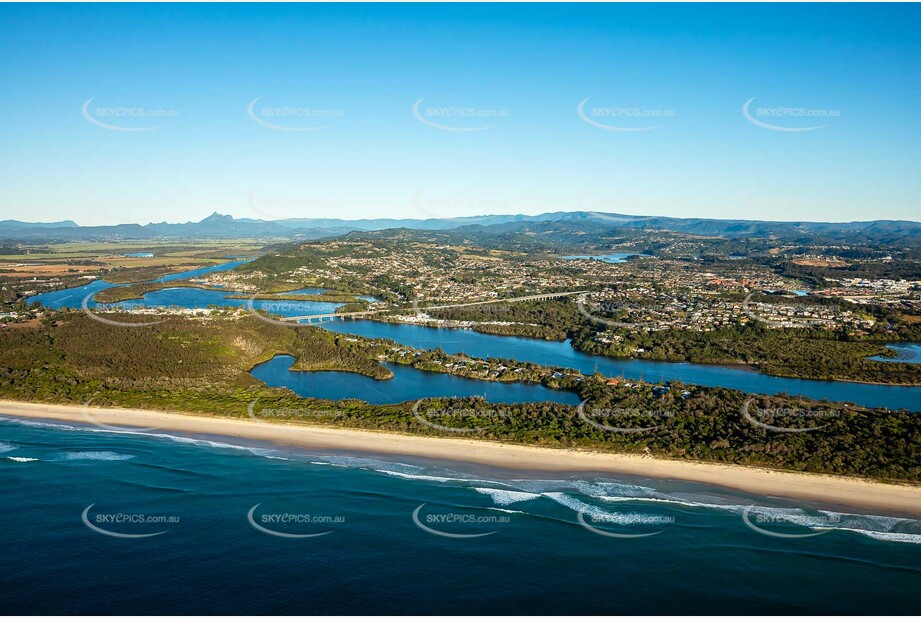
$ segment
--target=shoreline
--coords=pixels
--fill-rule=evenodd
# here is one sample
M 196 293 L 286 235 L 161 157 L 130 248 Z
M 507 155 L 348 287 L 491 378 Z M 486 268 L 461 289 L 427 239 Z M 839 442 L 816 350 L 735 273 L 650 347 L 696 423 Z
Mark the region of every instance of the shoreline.
M 81 406 L 0 400 L 0 415 L 30 419 L 74 422 L 82 424 L 213 435 L 270 442 L 290 447 L 355 451 L 367 453 L 409 456 L 503 468 L 547 472 L 583 472 L 621 474 L 670 480 L 696 482 L 764 496 L 779 497 L 814 503 L 841 505 L 866 509 L 870 512 L 921 517 L 921 486 L 887 484 L 857 478 L 774 470 L 736 465 L 661 459 L 638 455 L 520 445 L 480 440 L 420 436 L 364 430 L 264 422 L 253 420 L 179 413 L 115 408 L 88 408 Z

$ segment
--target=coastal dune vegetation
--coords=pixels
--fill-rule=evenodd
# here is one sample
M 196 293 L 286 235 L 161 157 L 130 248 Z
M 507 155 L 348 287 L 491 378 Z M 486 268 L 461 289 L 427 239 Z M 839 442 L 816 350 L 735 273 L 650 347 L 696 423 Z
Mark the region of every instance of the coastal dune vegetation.
M 340 335 L 312 327 L 290 328 L 240 314 L 202 318 L 170 317 L 157 324 L 140 328 L 120 328 L 98 322 L 79 312 L 49 312 L 41 325 L 0 330 L 0 397 L 7 399 L 188 412 L 219 416 L 246 417 L 252 407 L 294 410 L 298 413 L 274 420 L 445 436 L 453 433 L 419 422 L 411 402 L 376 406 L 355 400 L 330 401 L 300 397 L 286 389 L 268 387 L 248 374 L 252 367 L 281 353 L 295 357 L 294 370 L 355 372 L 378 379 L 390 378 L 390 370 L 382 362 L 397 346 L 393 342 Z M 762 466 L 780 469 L 848 475 L 898 482 L 921 482 L 921 416 L 903 411 L 876 410 L 784 396 L 754 397 L 735 390 L 678 384 L 627 384 L 600 376 L 553 376 L 547 386 L 574 389 L 586 403 L 583 408 L 548 402 L 495 406 L 480 398 L 424 400 L 416 412 L 446 427 L 473 429 L 466 437 L 551 447 L 574 447 L 613 452 L 646 453 L 660 457 Z M 773 414 L 768 423 L 799 432 L 775 432 L 750 421 L 742 412 L 747 402 L 753 411 L 808 411 L 812 413 Z M 421 352 L 406 364 L 434 371 L 439 351 Z M 645 430 L 637 432 L 618 432 L 607 427 Z M 535 367 L 521 379 L 535 379 Z M 488 372 L 477 379 L 494 379 Z M 125 321 L 142 317 L 117 316 Z M 453 415 L 459 409 L 475 412 Z

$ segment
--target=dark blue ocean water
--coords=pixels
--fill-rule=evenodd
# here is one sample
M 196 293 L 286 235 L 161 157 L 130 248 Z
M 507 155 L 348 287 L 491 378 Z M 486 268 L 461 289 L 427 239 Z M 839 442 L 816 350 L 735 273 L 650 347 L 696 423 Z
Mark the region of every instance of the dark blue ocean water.
M 352 454 L 295 452 L 264 445 L 229 444 L 227 440 L 108 432 L 91 426 L 63 429 L 58 425 L 1 419 L 0 466 L 4 499 L 0 503 L 0 591 L 3 613 L 282 614 L 405 613 L 413 614 L 836 613 L 917 613 L 921 608 L 921 522 L 906 519 L 842 514 L 727 492 L 703 485 L 586 475 L 576 477 L 460 467 L 449 463 L 389 460 Z M 600 534 L 647 535 L 628 539 Z M 757 530 L 798 536 L 778 538 Z M 293 538 L 273 534 L 323 535 Z

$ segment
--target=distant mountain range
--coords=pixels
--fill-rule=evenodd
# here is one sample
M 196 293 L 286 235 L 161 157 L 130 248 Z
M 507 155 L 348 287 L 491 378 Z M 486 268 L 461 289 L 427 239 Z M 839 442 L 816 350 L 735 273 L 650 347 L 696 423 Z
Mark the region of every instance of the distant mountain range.
M 453 230 L 481 234 L 547 233 L 553 231 L 555 224 L 568 231 L 619 228 L 634 230 L 663 230 L 694 235 L 733 238 L 774 236 L 778 238 L 802 241 L 815 236 L 859 242 L 863 240 L 882 242 L 898 241 L 921 242 L 921 222 L 882 220 L 840 223 L 806 222 L 785 222 L 640 216 L 583 211 L 546 213 L 538 215 L 491 215 L 441 219 L 373 219 L 351 220 L 324 218 L 287 219 L 272 221 L 232 217 L 215 213 L 198 222 L 177 223 L 125 224 L 109 226 L 80 226 L 72 221 L 33 223 L 11 220 L 0 221 L 0 239 L 15 241 L 134 240 L 225 238 L 298 239 L 308 240 L 338 236 L 353 232 L 368 232 L 401 228 L 417 230 Z
M 139 240 L 224 238 L 222 239 L 249 238 L 283 239 L 300 237 L 310 239 L 336 235 L 342 233 L 317 227 L 309 229 L 274 222 L 248 219 L 235 219 L 231 216 L 215 213 L 198 222 L 176 223 L 124 224 L 104 226 L 80 226 L 71 221 L 52 223 L 31 223 L 9 220 L 0 222 L 0 239 L 43 241 L 102 240 Z
M 70 228 L 79 227 L 78 224 L 70 220 L 55 222 L 25 222 L 14 220 L 0 220 L 0 230 L 7 227 L 12 228 Z
M 305 228 L 341 229 L 369 231 L 398 228 L 433 230 L 453 229 L 467 225 L 489 225 L 528 221 L 556 221 L 565 219 L 572 215 L 589 214 L 583 213 L 554 212 L 537 215 L 487 215 L 453 218 L 407 219 L 369 219 L 349 220 L 324 218 L 320 219 L 286 219 L 274 221 L 278 224 L 294 228 Z

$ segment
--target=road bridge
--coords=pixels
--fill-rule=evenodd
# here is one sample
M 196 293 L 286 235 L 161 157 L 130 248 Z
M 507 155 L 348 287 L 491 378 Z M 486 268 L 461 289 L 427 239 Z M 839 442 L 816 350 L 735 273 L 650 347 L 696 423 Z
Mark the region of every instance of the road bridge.
M 520 297 L 505 298 L 434 306 L 421 308 L 415 307 L 416 312 L 467 307 L 503 303 L 534 301 L 539 301 L 587 293 L 583 291 L 570 291 L 568 292 L 561 292 L 538 294 Z M 300 322 L 305 321 L 309 323 L 316 321 L 333 320 L 337 318 L 344 319 L 354 319 L 376 314 L 400 310 L 404 308 L 384 309 L 352 312 L 317 314 L 301 316 L 294 316 L 282 317 L 284 321 Z

